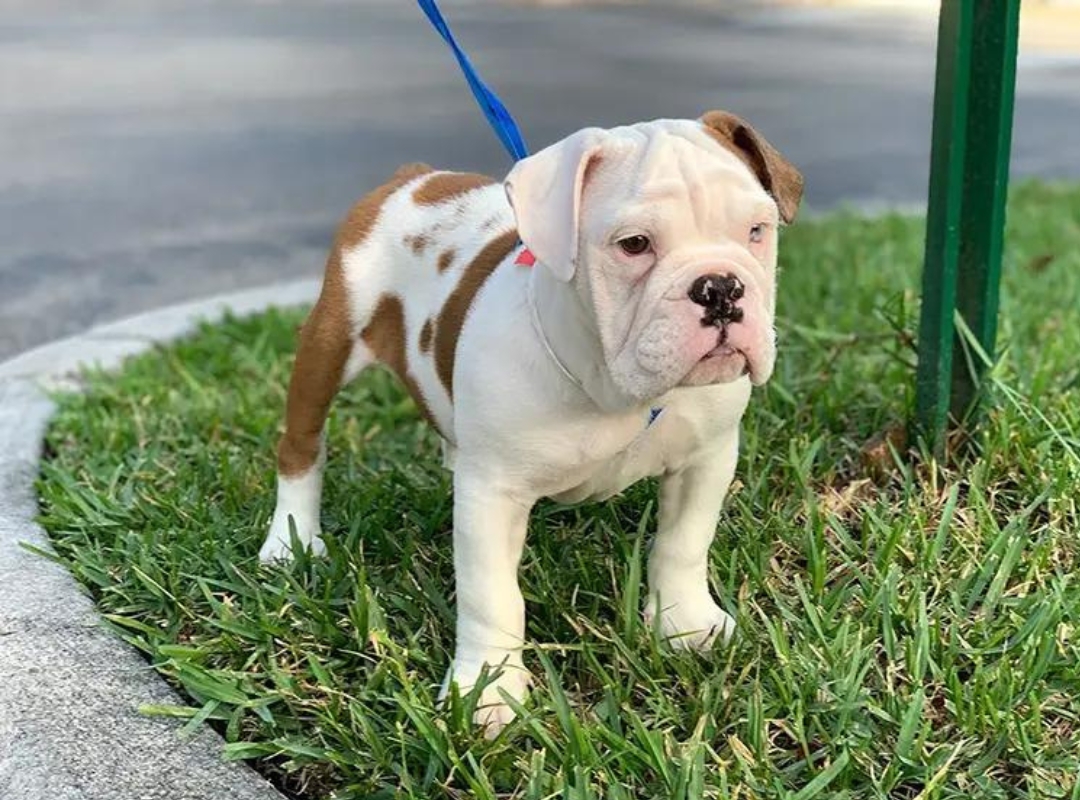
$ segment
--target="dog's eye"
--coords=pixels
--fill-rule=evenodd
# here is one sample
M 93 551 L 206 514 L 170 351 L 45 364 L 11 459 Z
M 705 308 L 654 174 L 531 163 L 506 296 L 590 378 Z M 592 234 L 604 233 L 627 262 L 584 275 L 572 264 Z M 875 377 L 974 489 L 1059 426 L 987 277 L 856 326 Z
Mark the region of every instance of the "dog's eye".
M 651 243 L 648 237 L 641 235 L 635 235 L 619 240 L 618 244 L 624 253 L 630 256 L 635 256 L 642 255 L 651 249 Z
M 765 230 L 765 225 L 761 223 L 752 226 L 749 235 L 749 241 L 752 243 L 760 243 L 764 240 Z

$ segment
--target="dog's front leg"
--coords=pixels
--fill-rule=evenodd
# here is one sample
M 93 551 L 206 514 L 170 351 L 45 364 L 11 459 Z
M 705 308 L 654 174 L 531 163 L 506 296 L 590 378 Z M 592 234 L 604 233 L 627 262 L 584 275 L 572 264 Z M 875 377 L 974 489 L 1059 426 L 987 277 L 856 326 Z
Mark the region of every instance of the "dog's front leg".
M 710 593 L 708 585 L 708 556 L 723 501 L 734 475 L 738 451 L 738 431 L 736 427 L 705 452 L 698 453 L 684 468 L 665 474 L 661 481 L 659 527 L 648 561 L 648 578 L 649 590 L 645 613 L 646 619 L 651 625 L 659 616 L 659 630 L 674 646 L 700 649 L 708 648 L 718 635 L 728 639 L 734 628 L 734 620 L 716 604 Z
M 476 683 L 485 667 L 497 677 L 483 688 L 474 721 L 484 726 L 489 736 L 495 735 L 514 715 L 500 693 L 500 689 L 518 700 L 524 700 L 530 678 L 522 660 L 525 626 L 525 606 L 516 576 L 526 536 L 530 506 L 495 488 L 492 481 L 462 474 L 460 469 L 455 475 L 454 528 L 453 540 L 457 607 L 456 652 L 448 681 L 455 681 L 463 694 Z

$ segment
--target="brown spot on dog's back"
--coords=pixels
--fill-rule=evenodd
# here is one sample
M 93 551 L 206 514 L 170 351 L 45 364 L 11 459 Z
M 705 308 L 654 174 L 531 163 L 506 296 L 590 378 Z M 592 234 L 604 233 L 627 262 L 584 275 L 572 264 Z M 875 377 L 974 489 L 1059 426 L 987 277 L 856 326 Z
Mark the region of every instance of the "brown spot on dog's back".
M 433 322 L 429 317 L 422 327 L 419 340 L 419 348 L 422 353 L 426 354 L 430 352 L 432 343 L 432 339 L 434 331 Z
M 422 162 L 410 162 L 399 166 L 391 176 L 391 181 L 401 183 L 409 181 L 416 177 L 434 172 L 434 168 L 427 164 Z
M 437 269 L 439 273 L 445 272 L 450 266 L 456 253 L 454 249 L 449 249 L 440 254 L 437 263 Z
M 367 195 L 352 208 L 338 229 L 327 262 L 320 296 L 300 331 L 299 344 L 288 391 L 285 432 L 278 446 L 278 469 L 283 476 L 291 477 L 307 472 L 318 458 L 323 427 L 333 398 L 341 384 L 346 364 L 353 347 L 352 329 L 342 257 L 343 250 L 358 246 L 372 230 L 386 201 L 393 193 L 413 179 L 431 172 L 432 168 L 424 164 L 409 164 L 398 169 L 390 180 Z
M 423 234 L 405 235 L 403 240 L 404 244 L 410 248 L 414 255 L 421 256 L 430 242 L 427 236 Z
M 508 227 L 507 221 L 501 216 L 496 215 L 487 219 L 479 226 L 479 231 L 487 233 L 499 229 Z
M 432 414 L 420 387 L 409 370 L 406 351 L 406 332 L 403 303 L 396 295 L 384 294 L 380 299 L 368 324 L 361 333 L 361 337 L 378 360 L 393 370 L 404 384 L 426 420 L 439 430 L 437 422 Z
M 495 180 L 485 175 L 474 173 L 438 172 L 430 177 L 413 191 L 413 200 L 420 205 L 434 205 L 444 203 L 460 197 L 476 189 L 494 184 Z
M 350 211 L 339 227 L 335 241 L 335 245 L 343 249 L 352 249 L 363 241 L 374 226 L 382 207 L 393 193 L 414 179 L 433 172 L 433 168 L 423 163 L 414 163 L 399 167 L 388 181 L 361 199 Z
M 435 335 L 435 354 L 436 372 L 448 395 L 453 399 L 453 372 L 457 343 L 467 314 L 476 294 L 493 271 L 517 245 L 517 233 L 515 229 L 504 233 L 486 245 L 466 268 L 454 290 L 444 304 L 437 319 Z

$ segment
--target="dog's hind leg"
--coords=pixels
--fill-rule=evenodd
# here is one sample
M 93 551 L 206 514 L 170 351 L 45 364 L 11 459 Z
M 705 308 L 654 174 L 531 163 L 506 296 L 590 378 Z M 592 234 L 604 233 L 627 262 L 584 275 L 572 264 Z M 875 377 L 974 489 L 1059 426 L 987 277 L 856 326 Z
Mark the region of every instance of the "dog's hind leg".
M 395 324 L 403 316 L 399 308 L 397 316 L 379 312 L 383 305 L 360 312 L 364 317 L 354 320 L 344 259 L 365 243 L 379 219 L 383 205 L 398 189 L 431 172 L 431 168 L 420 163 L 401 167 L 389 181 L 372 192 L 355 205 L 339 227 L 326 267 L 322 292 L 300 334 L 300 342 L 288 392 L 285 427 L 278 449 L 277 501 L 270 529 L 259 555 L 263 562 L 290 558 L 291 554 L 291 535 L 294 530 L 301 544 L 320 555 L 325 548 L 320 536 L 320 513 L 322 478 L 326 457 L 324 429 L 332 400 L 341 386 L 377 360 L 388 362 L 385 352 L 397 338 L 386 331 L 388 321 Z M 375 267 L 367 277 L 372 300 L 386 289 L 371 277 L 381 272 Z M 378 265 L 380 249 L 365 250 L 369 268 Z
M 354 341 L 340 263 L 336 248 L 328 264 L 321 296 L 301 330 L 299 346 L 288 391 L 284 433 L 278 445 L 277 501 L 269 532 L 259 554 L 261 561 L 288 559 L 291 555 L 291 534 L 294 529 L 301 544 L 320 555 L 325 548 L 320 537 L 320 509 L 323 471 L 326 458 L 324 429 L 331 403 L 339 388 L 372 361 L 363 343 Z

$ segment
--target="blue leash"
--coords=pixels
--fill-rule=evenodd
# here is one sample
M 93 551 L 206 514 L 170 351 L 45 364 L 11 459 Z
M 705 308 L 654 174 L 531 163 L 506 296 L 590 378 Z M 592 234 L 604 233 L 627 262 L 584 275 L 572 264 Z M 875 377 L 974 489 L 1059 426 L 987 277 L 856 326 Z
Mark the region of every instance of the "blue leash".
M 528 149 L 517 125 L 510 113 L 498 97 L 478 76 L 467 56 L 457 43 L 449 27 L 438 8 L 434 0 L 417 0 L 419 5 L 443 39 L 451 48 L 477 101 L 492 127 L 513 158 L 519 160 L 528 156 Z M 663 407 L 652 407 L 649 412 L 646 424 L 646 429 L 652 426 L 663 411 Z
M 434 0 L 417 0 L 419 5 L 443 39 L 451 48 L 477 101 L 488 120 L 505 147 L 516 161 L 529 155 L 528 149 L 517 125 L 510 113 L 494 92 L 486 86 L 477 74 L 467 56 L 457 43 L 449 27 L 438 8 Z

